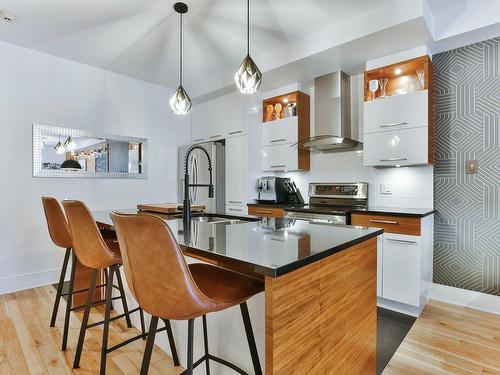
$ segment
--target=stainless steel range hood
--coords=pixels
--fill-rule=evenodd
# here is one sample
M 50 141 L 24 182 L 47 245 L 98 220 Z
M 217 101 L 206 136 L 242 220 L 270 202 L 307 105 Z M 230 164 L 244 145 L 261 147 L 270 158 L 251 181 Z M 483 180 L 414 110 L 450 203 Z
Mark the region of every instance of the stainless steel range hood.
M 314 128 L 314 136 L 301 142 L 301 146 L 308 149 L 323 151 L 341 149 L 351 149 L 356 147 L 360 143 L 352 138 L 351 119 L 350 77 L 342 71 L 332 73 L 315 78 L 314 83 L 314 109 L 315 113 Z

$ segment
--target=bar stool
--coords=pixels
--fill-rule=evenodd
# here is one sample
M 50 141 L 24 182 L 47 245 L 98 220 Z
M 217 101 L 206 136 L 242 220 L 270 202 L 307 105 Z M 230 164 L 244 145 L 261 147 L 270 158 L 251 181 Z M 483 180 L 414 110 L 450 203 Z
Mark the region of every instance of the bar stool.
M 233 306 L 240 305 L 255 374 L 261 375 L 262 373 L 246 301 L 251 297 L 264 289 L 263 282 L 258 280 L 217 267 L 205 264 L 192 264 L 188 266 L 177 242 L 169 227 L 161 218 L 154 216 L 125 215 L 112 212 L 111 216 L 115 227 L 122 252 L 125 275 L 132 292 L 142 308 L 152 316 L 140 375 L 147 375 L 159 318 L 173 320 L 188 320 L 188 347 L 187 370 L 182 373 L 191 375 L 195 367 L 204 362 L 206 366 L 206 373 L 210 374 L 209 361 L 213 360 L 227 366 L 241 374 L 246 374 L 241 368 L 209 353 L 207 331 L 206 314 L 226 309 Z M 193 351 L 194 319 L 202 316 L 203 324 L 205 355 L 193 363 Z
M 141 307 L 128 311 L 123 293 L 124 309 L 126 313 L 111 317 L 112 300 L 120 297 L 112 297 L 114 275 L 121 286 L 122 284 L 119 268 L 122 264 L 119 248 L 115 242 L 113 247 L 109 247 L 110 243 L 105 242 L 88 208 L 81 201 L 64 200 L 63 204 L 70 227 L 73 241 L 74 251 L 79 261 L 84 265 L 92 269 L 91 284 L 88 292 L 84 315 L 82 321 L 73 367 L 79 368 L 86 330 L 97 325 L 103 324 L 103 336 L 101 354 L 100 374 L 104 375 L 106 371 L 106 362 L 107 354 L 121 347 L 138 339 L 146 337 L 143 312 Z M 129 315 L 137 310 L 140 314 L 142 333 L 112 347 L 108 348 L 109 325 L 111 321 L 126 317 L 128 328 L 132 327 Z M 88 322 L 98 274 L 101 270 L 108 270 L 107 275 L 105 303 L 105 316 L 103 321 L 90 324 Z M 171 344 L 172 353 L 177 352 L 172 338 Z M 170 323 L 165 328 L 171 332 Z

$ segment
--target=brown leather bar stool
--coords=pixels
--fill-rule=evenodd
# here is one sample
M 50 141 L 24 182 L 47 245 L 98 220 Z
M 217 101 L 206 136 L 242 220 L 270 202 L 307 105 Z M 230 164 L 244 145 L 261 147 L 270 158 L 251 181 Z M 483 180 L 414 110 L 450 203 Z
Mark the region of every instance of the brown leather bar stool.
M 122 264 L 119 247 L 115 244 L 112 248 L 104 240 L 88 208 L 81 201 L 65 200 L 63 204 L 69 223 L 71 231 L 74 251 L 79 261 L 84 265 L 92 269 L 91 284 L 88 293 L 86 306 L 80 330 L 79 338 L 74 361 L 73 367 L 78 369 L 87 328 L 103 324 L 103 336 L 101 354 L 100 374 L 104 375 L 106 371 L 106 362 L 107 354 L 121 347 L 138 339 L 146 337 L 143 313 L 141 307 L 128 311 L 124 304 L 125 313 L 111 318 L 112 300 L 120 297 L 112 297 L 113 281 L 115 274 L 120 286 L 122 282 L 119 268 Z M 128 327 L 132 328 L 129 315 L 137 310 L 140 314 L 142 333 L 112 347 L 108 348 L 109 325 L 111 321 L 121 318 L 126 317 Z M 106 294 L 105 301 L 106 305 L 104 321 L 88 324 L 90 312 L 98 275 L 101 270 L 107 270 Z M 176 351 L 173 339 L 170 343 L 172 352 Z M 122 301 L 126 301 L 124 295 Z M 171 329 L 169 324 L 167 330 Z
M 205 264 L 192 264 L 188 266 L 174 236 L 164 220 L 156 216 L 125 215 L 112 212 L 111 216 L 116 230 L 122 253 L 125 275 L 132 292 L 142 308 L 152 316 L 140 375 L 147 375 L 153 347 L 158 319 L 181 320 L 188 320 L 188 347 L 187 370 L 181 374 L 191 375 L 195 367 L 204 362 L 206 366 L 206 373 L 210 374 L 209 361 L 213 360 L 227 366 L 241 374 L 246 374 L 242 369 L 227 361 L 209 354 L 207 333 L 206 314 L 226 309 L 233 306 L 240 305 L 242 315 L 255 373 L 261 375 L 262 373 L 246 302 L 250 297 L 264 290 L 263 282 L 225 269 Z M 193 351 L 194 319 L 198 317 L 203 317 L 203 326 L 205 353 L 203 357 L 193 363 Z
M 54 328 L 61 297 L 67 296 L 62 343 L 62 351 L 66 351 L 69 328 L 70 315 L 71 311 L 78 310 L 86 306 L 73 306 L 73 295 L 86 292 L 90 289 L 86 288 L 74 290 L 74 284 L 77 260 L 73 250 L 71 232 L 65 215 L 59 202 L 54 197 L 42 197 L 42 202 L 50 236 L 55 245 L 66 249 L 65 257 L 63 264 L 56 293 L 56 297 L 52 314 L 50 326 Z M 72 263 L 68 288 L 68 292 L 63 293 L 64 280 L 70 256 L 72 259 Z M 116 233 L 108 231 L 104 234 L 106 243 L 110 246 L 117 247 Z M 124 291 L 121 279 L 118 282 L 118 286 L 113 286 L 120 291 L 120 295 L 123 305 L 124 311 L 128 313 L 128 307 L 126 303 Z M 106 284 L 100 284 L 95 287 L 97 288 L 106 286 Z M 127 314 L 128 322 L 131 324 Z

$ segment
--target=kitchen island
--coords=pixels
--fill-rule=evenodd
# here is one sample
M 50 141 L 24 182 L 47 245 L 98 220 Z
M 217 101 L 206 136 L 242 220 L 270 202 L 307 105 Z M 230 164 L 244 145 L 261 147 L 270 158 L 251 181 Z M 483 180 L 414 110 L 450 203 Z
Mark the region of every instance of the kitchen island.
M 270 219 L 256 220 L 252 218 L 205 214 L 201 216 L 193 215 L 191 233 L 184 233 L 181 219 L 163 216 L 179 243 L 185 255 L 254 277 L 265 279 L 265 374 L 376 374 L 376 236 L 383 234 L 381 229 L 344 226 L 336 226 L 289 219 Z M 108 212 L 94 212 L 95 219 L 101 227 L 113 228 Z M 118 210 L 130 214 L 146 214 L 135 210 Z

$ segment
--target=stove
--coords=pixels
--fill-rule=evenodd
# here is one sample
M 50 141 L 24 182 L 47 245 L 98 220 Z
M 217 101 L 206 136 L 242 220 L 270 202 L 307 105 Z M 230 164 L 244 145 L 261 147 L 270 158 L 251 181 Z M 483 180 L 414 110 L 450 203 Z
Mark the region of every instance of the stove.
M 368 203 L 368 183 L 364 182 L 359 182 L 355 183 L 309 183 L 309 204 L 304 206 L 290 207 L 286 208 L 286 217 L 302 220 L 306 220 L 331 224 L 349 224 L 349 211 L 354 209 L 359 210 L 365 210 Z

